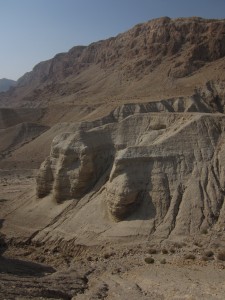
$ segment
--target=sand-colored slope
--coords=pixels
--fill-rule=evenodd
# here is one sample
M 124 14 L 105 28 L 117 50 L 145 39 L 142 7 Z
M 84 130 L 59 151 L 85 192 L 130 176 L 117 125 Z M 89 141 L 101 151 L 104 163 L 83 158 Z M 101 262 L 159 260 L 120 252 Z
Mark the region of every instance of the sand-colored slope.
M 48 127 L 46 126 L 41 125 L 33 123 L 21 123 L 11 127 L 9 127 L 6 129 L 0 129 L 0 153 L 4 156 L 8 153 L 14 151 L 22 146 L 30 142 L 36 138 L 38 136 L 48 129 Z

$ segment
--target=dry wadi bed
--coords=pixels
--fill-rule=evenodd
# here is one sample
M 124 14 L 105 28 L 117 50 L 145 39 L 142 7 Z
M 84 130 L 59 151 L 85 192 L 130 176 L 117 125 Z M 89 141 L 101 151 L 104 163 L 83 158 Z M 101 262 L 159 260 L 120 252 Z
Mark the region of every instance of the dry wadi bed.
M 8 243 L 7 248 L 1 259 L 0 268 L 0 299 L 7 299 L 119 299 L 224 299 L 225 289 L 225 262 L 218 259 L 218 253 L 222 250 L 223 232 L 218 237 L 209 232 L 204 232 L 199 236 L 189 238 L 182 242 L 166 241 L 133 241 L 128 239 L 122 243 L 105 242 L 100 245 L 86 246 L 68 242 L 65 246 L 58 247 L 52 244 L 32 244 L 29 239 L 23 240 L 11 239 Z M 1 175 L 1 221 L 14 212 L 21 203 L 20 199 L 30 190 L 31 196 L 34 191 L 34 174 L 28 171 L 20 172 L 8 172 L 4 171 Z M 20 232 L 21 228 L 12 227 L 15 235 Z M 155 260 L 152 264 L 150 260 L 145 260 L 150 257 Z

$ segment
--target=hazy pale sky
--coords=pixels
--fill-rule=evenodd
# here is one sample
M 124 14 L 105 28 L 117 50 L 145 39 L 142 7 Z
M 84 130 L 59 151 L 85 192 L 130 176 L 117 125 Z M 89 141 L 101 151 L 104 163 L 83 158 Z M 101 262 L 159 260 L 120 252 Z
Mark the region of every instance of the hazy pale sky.
M 57 53 L 67 51 L 75 45 L 87 45 L 93 42 L 113 36 L 125 31 L 132 27 L 136 24 L 160 17 L 167 16 L 172 18 L 179 17 L 198 16 L 208 18 L 225 18 L 225 0 L 0 0 L 0 34 L 1 38 L 0 51 L 0 78 L 4 77 L 16 80 L 26 72 L 31 71 L 35 64 L 53 57 Z

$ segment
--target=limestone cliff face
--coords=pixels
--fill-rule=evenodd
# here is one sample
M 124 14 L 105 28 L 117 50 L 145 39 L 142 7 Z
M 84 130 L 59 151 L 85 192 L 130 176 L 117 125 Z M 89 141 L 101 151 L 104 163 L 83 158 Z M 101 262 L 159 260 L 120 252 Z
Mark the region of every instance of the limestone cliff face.
M 222 160 L 220 158 L 223 152 L 223 134 L 224 118 L 214 118 L 211 116 L 202 115 L 204 116 L 193 116 L 181 126 L 176 119 L 174 126 L 151 143 L 147 144 L 147 139 L 140 145 L 127 148 L 119 153 L 117 157 L 107 185 L 108 199 L 108 205 L 111 212 L 116 218 L 121 219 L 135 209 L 135 207 L 144 201 L 150 201 L 154 208 L 155 214 L 154 219 L 157 233 L 161 234 L 165 230 L 168 234 L 173 230 L 178 233 L 183 234 L 193 233 L 205 227 L 210 227 L 218 221 L 221 226 L 223 218 L 221 214 L 221 208 L 224 204 L 224 185 L 223 178 L 224 174 Z
M 225 44 L 225 20 L 208 20 L 200 18 L 186 18 L 172 19 L 165 17 L 137 25 L 128 31 L 111 38 L 93 43 L 88 46 L 77 46 L 65 53 L 57 54 L 54 58 L 37 64 L 32 71 L 27 73 L 18 80 L 17 87 L 4 95 L 0 95 L 0 103 L 6 107 L 10 105 L 34 107 L 44 106 L 48 103 L 53 103 L 60 98 L 65 98 L 62 102 L 72 101 L 68 96 L 73 95 L 73 99 L 77 100 L 91 98 L 94 92 L 95 98 L 129 97 L 135 95 L 143 97 L 151 96 L 152 89 L 158 87 L 163 82 L 166 90 L 171 91 L 170 95 L 182 95 L 176 88 L 179 79 L 194 75 L 200 69 L 204 72 L 203 66 L 209 66 L 221 59 L 221 68 L 224 68 Z M 210 74 L 206 74 L 207 80 L 217 80 L 218 76 Z M 149 88 L 150 81 L 154 81 L 153 87 Z M 217 70 L 218 64 L 211 68 Z M 186 89 L 191 88 L 184 84 Z
M 94 198 L 98 198 L 100 193 L 104 194 L 102 208 L 107 210 L 116 223 L 131 218 L 143 219 L 143 215 L 140 211 L 141 207 L 147 207 L 147 221 L 149 221 L 149 232 L 165 237 L 171 234 L 194 234 L 202 229 L 214 226 L 219 229 L 224 228 L 225 206 L 224 200 L 225 192 L 225 145 L 224 141 L 225 117 L 219 114 L 197 113 L 171 113 L 167 112 L 155 113 L 135 113 L 130 108 L 130 115 L 116 114 L 119 109 L 114 113 L 114 119 L 109 123 L 100 126 L 95 123 L 84 123 L 76 133 L 67 133 L 54 138 L 51 154 L 41 166 L 37 179 L 37 194 L 39 198 L 50 194 L 58 203 L 72 198 L 77 202 L 90 192 L 98 192 Z
M 114 66 L 124 70 L 124 77 L 131 77 L 140 72 L 150 72 L 167 57 L 172 57 L 179 54 L 180 58 L 171 65 L 171 75 L 182 77 L 201 67 L 207 62 L 215 60 L 225 56 L 225 22 L 222 20 L 208 20 L 200 18 L 188 18 L 172 19 L 165 17 L 163 18 L 155 19 L 145 23 L 137 25 L 130 30 L 115 37 L 93 43 L 88 46 L 78 46 L 73 48 L 67 53 L 58 54 L 52 59 L 41 63 L 35 66 L 32 72 L 26 74 L 18 80 L 19 86 L 28 85 L 39 85 L 44 82 L 59 81 L 73 74 L 76 75 L 86 69 L 92 64 L 100 64 L 102 68 L 110 68 Z
M 55 81 L 59 81 L 70 75 L 74 72 L 77 71 L 76 66 L 77 60 L 80 56 L 82 52 L 86 47 L 84 46 L 78 46 L 73 48 L 67 53 L 59 53 L 53 58 L 47 61 L 41 62 L 34 67 L 32 71 L 24 74 L 18 81 L 18 87 L 26 86 L 35 87 L 39 86 L 47 81 L 48 82 Z
M 112 144 L 107 139 L 107 135 L 104 139 L 99 132 L 91 134 L 83 132 L 78 132 L 75 136 L 72 134 L 64 134 L 55 138 L 53 142 L 51 156 L 41 165 L 40 172 L 37 178 L 37 192 L 39 197 L 46 196 L 52 189 L 54 199 L 58 202 L 68 199 L 75 198 L 79 198 L 85 195 L 92 188 L 99 178 L 105 171 L 110 163 L 110 154 L 113 149 L 111 148 Z

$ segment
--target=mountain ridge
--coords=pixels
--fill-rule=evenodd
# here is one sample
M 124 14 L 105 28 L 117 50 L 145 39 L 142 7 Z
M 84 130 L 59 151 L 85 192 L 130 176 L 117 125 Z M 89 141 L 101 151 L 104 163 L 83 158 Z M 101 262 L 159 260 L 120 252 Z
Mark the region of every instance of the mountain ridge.
M 10 88 L 11 87 L 15 86 L 17 83 L 16 81 L 9 79 L 5 78 L 1 78 L 3 79 L 0 79 L 0 92 L 7 92 Z
M 59 53 L 49 60 L 37 64 L 32 71 L 27 73 L 18 80 L 18 87 L 13 91 L 0 100 L 2 104 L 22 106 L 47 106 L 56 103 L 79 103 L 79 101 L 87 101 L 99 99 L 104 102 L 106 98 L 112 99 L 129 97 L 134 94 L 138 97 L 149 97 L 153 94 L 157 95 L 160 83 L 164 80 L 164 97 L 168 92 L 170 96 L 179 95 L 177 89 L 184 87 L 183 80 L 190 81 L 196 73 L 206 73 L 205 68 L 213 68 L 213 64 L 219 64 L 220 72 L 224 68 L 225 42 L 225 20 L 209 20 L 197 17 L 172 19 L 165 17 L 136 25 L 131 29 L 114 37 L 92 43 L 87 46 L 75 46 L 65 53 Z M 209 80 L 215 80 L 215 76 L 209 70 Z M 202 78 L 196 85 L 200 86 L 206 83 Z M 186 93 L 192 94 L 194 87 L 190 87 Z M 192 81 L 185 86 L 193 85 Z

